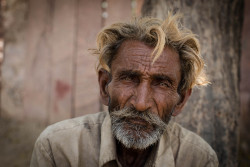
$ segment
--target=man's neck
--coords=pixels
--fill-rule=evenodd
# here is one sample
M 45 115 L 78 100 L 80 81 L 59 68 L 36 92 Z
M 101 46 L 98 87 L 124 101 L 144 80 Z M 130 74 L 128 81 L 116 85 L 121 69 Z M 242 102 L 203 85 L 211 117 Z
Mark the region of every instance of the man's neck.
M 135 149 L 129 149 L 125 147 L 125 146 L 118 142 L 116 142 L 117 150 L 117 156 L 119 161 L 123 167 L 139 167 L 144 166 L 147 160 L 150 156 L 151 150 L 152 152 L 152 147 L 150 147 L 146 149 L 141 150 Z

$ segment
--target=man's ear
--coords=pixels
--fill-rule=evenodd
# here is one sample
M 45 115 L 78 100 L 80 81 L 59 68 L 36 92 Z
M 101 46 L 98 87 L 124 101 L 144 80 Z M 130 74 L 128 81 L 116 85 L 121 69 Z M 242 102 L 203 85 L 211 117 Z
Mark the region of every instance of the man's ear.
M 180 112 L 181 114 L 181 112 L 183 108 L 190 96 L 192 92 L 192 89 L 188 89 L 188 90 L 181 93 L 179 102 L 177 104 L 172 114 L 172 116 L 177 116 Z
M 109 101 L 108 86 L 108 85 L 110 81 L 110 76 L 109 72 L 108 72 L 104 69 L 100 69 L 98 72 L 98 79 L 100 92 L 101 100 L 104 105 L 108 106 Z

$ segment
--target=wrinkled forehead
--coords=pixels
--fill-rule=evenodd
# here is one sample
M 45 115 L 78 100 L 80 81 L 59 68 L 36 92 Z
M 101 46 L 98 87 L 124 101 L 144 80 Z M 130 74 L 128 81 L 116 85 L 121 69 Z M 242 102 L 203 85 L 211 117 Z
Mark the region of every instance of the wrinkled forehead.
M 180 72 L 180 65 L 179 56 L 176 51 L 167 46 L 163 51 L 160 57 L 153 63 L 154 56 L 153 58 L 152 53 L 154 49 L 154 48 L 147 45 L 142 42 L 133 40 L 128 40 L 130 41 L 124 41 L 119 48 L 115 57 L 112 63 L 111 69 L 113 72 L 114 68 L 116 68 L 120 69 L 121 68 L 126 68 L 130 70 L 135 70 L 151 72 L 168 73 L 176 73 Z

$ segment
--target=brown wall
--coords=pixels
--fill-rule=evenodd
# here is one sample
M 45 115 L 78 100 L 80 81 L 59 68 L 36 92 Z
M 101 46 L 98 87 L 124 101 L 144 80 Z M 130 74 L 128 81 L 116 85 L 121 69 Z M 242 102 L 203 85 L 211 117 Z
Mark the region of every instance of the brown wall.
M 2 114 L 14 118 L 23 120 L 30 119 L 47 124 L 59 121 L 68 118 L 90 113 L 94 113 L 100 111 L 99 95 L 95 65 L 97 58 L 91 55 L 88 49 L 95 48 L 95 42 L 96 36 L 103 26 L 107 25 L 120 20 L 128 20 L 132 15 L 131 1 L 117 0 L 71 0 L 73 1 L 63 0 L 48 1 L 40 0 L 29 0 L 19 1 L 8 1 L 5 13 L 5 18 L 8 22 L 5 26 L 6 30 L 5 47 L 4 53 L 5 57 L 2 67 L 3 87 L 1 95 L 2 99 Z M 103 1 L 108 4 L 106 8 L 102 7 Z M 104 12 L 108 14 L 105 18 Z

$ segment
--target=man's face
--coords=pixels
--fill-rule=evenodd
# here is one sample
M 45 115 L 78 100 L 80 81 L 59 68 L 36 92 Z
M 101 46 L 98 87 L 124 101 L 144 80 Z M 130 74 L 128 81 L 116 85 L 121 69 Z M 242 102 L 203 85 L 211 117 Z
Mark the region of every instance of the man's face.
M 167 124 L 172 111 L 174 111 L 180 100 L 180 95 L 176 92 L 181 78 L 180 62 L 178 54 L 173 50 L 168 47 L 165 48 L 161 56 L 152 65 L 152 59 L 151 54 L 154 49 L 141 42 L 128 40 L 122 43 L 115 58 L 112 62 L 111 69 L 111 74 L 112 78 L 108 86 L 107 90 L 109 97 L 109 107 L 112 123 L 112 128 L 115 136 L 126 146 L 140 149 L 145 147 L 145 148 L 159 140 L 165 126 L 163 124 Z M 148 138 L 152 138 L 150 142 L 144 141 Z M 136 141 L 143 141 L 140 143 L 136 143 Z M 135 142 L 129 145 L 128 142 Z M 117 133 L 123 133 L 121 134 L 115 134 Z

